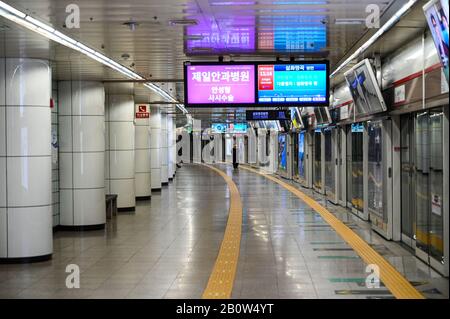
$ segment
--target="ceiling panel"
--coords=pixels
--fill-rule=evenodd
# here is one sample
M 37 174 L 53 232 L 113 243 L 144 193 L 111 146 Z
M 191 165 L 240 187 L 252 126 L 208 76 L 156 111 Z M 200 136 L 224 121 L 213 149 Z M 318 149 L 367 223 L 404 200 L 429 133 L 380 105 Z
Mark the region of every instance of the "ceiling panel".
M 5 2 L 35 17 L 52 25 L 57 29 L 102 52 L 106 55 L 132 69 L 148 79 L 183 79 L 183 60 L 217 60 L 218 55 L 224 55 L 225 59 L 244 60 L 273 60 L 277 57 L 328 58 L 333 67 L 367 31 L 364 24 L 337 24 L 344 19 L 364 19 L 366 15 L 365 9 L 368 4 L 378 4 L 382 12 L 391 5 L 392 0 L 330 0 L 326 1 L 206 0 L 77 0 L 81 13 L 80 29 L 65 29 L 66 8 L 73 0 L 6 0 Z M 60 80 L 74 79 L 101 80 L 122 79 L 121 75 L 71 50 L 51 42 L 0 18 L 0 55 L 10 57 L 34 57 L 52 60 L 54 78 Z M 140 84 L 136 84 L 135 93 L 142 102 L 159 100 Z M 217 112 L 218 119 L 234 116 L 236 109 L 224 109 Z M 182 100 L 183 86 L 177 83 L 172 89 Z M 208 113 L 215 119 L 213 111 L 203 109 L 201 114 Z M 176 111 L 173 105 L 167 105 L 167 111 Z M 135 23 L 135 29 L 129 28 L 129 22 Z

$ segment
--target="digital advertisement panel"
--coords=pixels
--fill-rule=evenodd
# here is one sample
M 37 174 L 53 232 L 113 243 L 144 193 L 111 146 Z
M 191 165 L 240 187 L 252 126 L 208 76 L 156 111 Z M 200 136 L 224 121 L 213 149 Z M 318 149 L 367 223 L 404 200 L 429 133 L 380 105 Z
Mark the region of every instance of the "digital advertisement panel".
M 258 104 L 284 104 L 328 106 L 328 72 L 326 63 L 318 63 L 316 64 L 270 64 L 258 65 Z
M 424 12 L 435 43 L 438 54 L 443 65 L 444 72 L 447 82 L 449 82 L 449 27 L 448 23 L 449 9 L 449 5 L 448 0 L 432 0 L 424 6 Z
M 222 65 L 187 65 L 185 77 L 186 93 L 185 102 L 188 107 L 197 106 L 229 104 L 229 105 L 238 104 L 255 104 L 255 75 L 255 66 L 250 64 L 246 65 L 226 64 Z

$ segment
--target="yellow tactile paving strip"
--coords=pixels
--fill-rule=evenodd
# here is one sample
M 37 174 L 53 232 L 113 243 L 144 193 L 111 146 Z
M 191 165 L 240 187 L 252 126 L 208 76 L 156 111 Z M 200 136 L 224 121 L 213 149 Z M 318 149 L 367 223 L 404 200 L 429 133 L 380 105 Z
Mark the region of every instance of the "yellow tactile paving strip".
M 207 299 L 230 299 L 236 274 L 238 260 L 240 252 L 240 247 L 242 223 L 242 204 L 238 188 L 231 178 L 227 174 L 220 170 L 209 165 L 204 165 L 216 172 L 224 178 L 228 186 L 230 194 L 230 200 L 229 215 L 223 240 L 214 266 L 206 288 L 203 294 L 202 298 Z
M 373 264 L 378 265 L 380 272 L 380 279 L 396 298 L 401 299 L 424 299 L 424 296 L 410 284 L 408 280 L 400 273 L 384 258 L 378 253 L 358 235 L 343 223 L 325 208 L 313 199 L 295 187 L 276 178 L 247 167 L 241 166 L 244 169 L 259 174 L 280 185 L 294 194 L 317 212 L 355 251 L 367 264 Z

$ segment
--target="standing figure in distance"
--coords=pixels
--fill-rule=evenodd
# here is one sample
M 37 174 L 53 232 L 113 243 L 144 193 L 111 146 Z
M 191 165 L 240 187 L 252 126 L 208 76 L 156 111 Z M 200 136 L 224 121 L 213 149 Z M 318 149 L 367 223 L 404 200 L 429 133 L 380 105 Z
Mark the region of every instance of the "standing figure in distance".
M 237 169 L 239 164 L 238 165 L 237 154 L 237 147 L 236 136 L 233 136 L 233 145 L 232 149 L 233 157 L 233 168 L 236 169 Z

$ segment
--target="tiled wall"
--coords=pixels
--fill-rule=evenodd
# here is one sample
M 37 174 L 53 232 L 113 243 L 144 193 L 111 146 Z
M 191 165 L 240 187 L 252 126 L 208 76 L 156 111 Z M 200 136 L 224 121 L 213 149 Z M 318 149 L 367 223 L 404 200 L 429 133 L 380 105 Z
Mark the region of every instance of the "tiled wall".
M 58 101 L 57 82 L 53 80 L 52 87 L 52 98 L 54 102 L 54 106 L 51 111 L 52 120 L 51 118 L 52 130 L 52 197 L 53 227 L 60 225 L 60 218 L 59 191 L 59 164 L 58 153 L 59 143 L 58 120 Z

